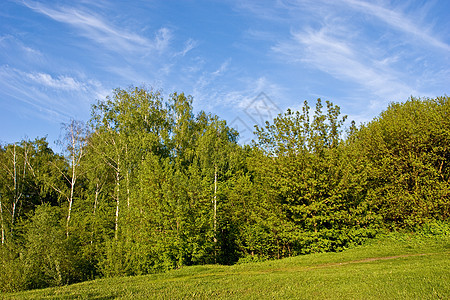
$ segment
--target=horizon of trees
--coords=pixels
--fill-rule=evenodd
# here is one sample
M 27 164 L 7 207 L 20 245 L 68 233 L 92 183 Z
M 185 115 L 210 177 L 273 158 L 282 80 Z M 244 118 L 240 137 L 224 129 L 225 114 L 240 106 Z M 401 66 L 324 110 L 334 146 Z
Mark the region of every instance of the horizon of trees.
M 436 221 L 448 221 L 450 210 L 450 98 L 446 96 L 429 99 L 412 98 L 403 103 L 392 103 L 377 118 L 359 127 L 353 122 L 345 129 L 346 116 L 342 116 L 339 107 L 328 101 L 317 100 L 312 109 L 306 100 L 300 112 L 288 110 L 261 127 L 255 126 L 256 141 L 249 145 L 238 145 L 238 132 L 217 116 L 203 112 L 193 114 L 192 97 L 175 93 L 165 100 L 158 91 L 134 87 L 127 89 L 115 89 L 112 95 L 92 106 L 91 118 L 87 124 L 74 120 L 64 125 L 63 154 L 55 154 L 44 137 L 0 146 L 0 208 L 1 244 L 0 291 L 11 291 L 61 285 L 100 277 L 148 274 L 190 265 L 216 263 L 222 264 L 280 258 L 302 254 L 341 250 L 356 245 L 386 229 L 411 229 Z

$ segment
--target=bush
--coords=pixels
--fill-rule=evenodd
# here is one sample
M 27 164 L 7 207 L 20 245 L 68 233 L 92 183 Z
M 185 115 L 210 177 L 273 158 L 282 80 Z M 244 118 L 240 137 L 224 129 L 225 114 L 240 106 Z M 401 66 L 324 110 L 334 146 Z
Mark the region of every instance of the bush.
M 17 246 L 9 243 L 0 246 L 0 262 L 1 260 L 0 269 L 0 292 L 12 292 L 19 291 L 25 289 L 26 283 L 25 285 L 24 267 L 23 260 L 19 250 Z

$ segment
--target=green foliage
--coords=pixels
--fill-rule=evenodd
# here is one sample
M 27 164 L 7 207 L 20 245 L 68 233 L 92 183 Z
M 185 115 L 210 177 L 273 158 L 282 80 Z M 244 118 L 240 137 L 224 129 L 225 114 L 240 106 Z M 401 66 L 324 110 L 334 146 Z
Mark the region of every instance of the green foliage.
M 353 121 L 343 137 L 345 118 L 341 116 L 339 106 L 317 99 L 313 111 L 306 101 L 300 111 L 289 110 L 256 129 L 257 140 L 250 146 L 237 145 L 238 133 L 217 116 L 201 112 L 193 114 L 192 97 L 176 93 L 164 100 L 160 92 L 143 88 L 115 89 L 111 96 L 93 105 L 89 132 L 75 121 L 65 127 L 71 143 L 67 158 L 53 153 L 44 139 L 0 146 L 0 191 L 1 255 L 0 290 L 7 291 L 61 285 L 93 278 L 158 273 L 193 265 L 257 262 L 319 252 L 336 252 L 355 247 L 387 229 L 415 231 L 414 243 L 448 236 L 450 135 L 449 98 L 411 99 L 404 103 L 393 103 L 376 119 L 358 128 Z
M 447 221 L 443 221 L 435 220 L 428 223 L 426 223 L 416 229 L 416 233 L 425 237 L 438 236 L 450 236 L 450 223 Z
M 0 292 L 11 292 L 18 291 L 22 290 L 26 288 L 26 282 L 24 262 L 17 245 L 11 243 L 0 246 Z
M 216 225 L 221 214 L 213 213 L 212 200 L 225 197 L 220 191 L 222 182 L 229 178 L 232 171 L 231 158 L 236 148 L 236 133 L 217 117 L 200 112 L 196 117 L 192 111 L 192 98 L 179 94 L 173 94 L 168 101 L 164 101 L 158 92 L 135 88 L 127 90 L 116 89 L 113 96 L 93 106 L 92 133 L 89 144 L 85 164 L 95 169 L 89 176 L 94 181 L 90 188 L 95 194 L 94 200 L 98 199 L 111 204 L 104 209 L 110 209 L 109 216 L 116 215 L 105 238 L 104 256 L 99 259 L 101 272 L 106 276 L 144 274 L 176 268 L 186 265 L 210 262 L 217 259 L 217 236 Z M 213 186 L 219 184 L 219 193 L 213 192 Z M 225 226 L 221 226 L 221 234 L 225 233 Z
M 418 225 L 426 223 L 436 219 L 441 220 L 448 220 L 450 209 L 449 187 L 450 172 L 449 166 L 450 156 L 450 122 L 448 117 L 450 109 L 450 101 L 448 96 L 438 98 L 421 100 L 413 98 L 402 104 L 394 103 L 376 119 L 363 127 L 355 135 L 356 151 L 363 153 L 361 159 L 366 168 L 368 200 L 372 203 L 374 210 L 382 216 L 385 223 L 394 227 L 404 227 L 413 228 Z
M 32 217 L 24 225 L 24 233 L 23 237 L 25 250 L 24 251 L 25 276 L 27 286 L 31 288 L 39 288 L 47 286 L 62 285 L 87 279 L 81 268 L 84 265 L 81 258 L 77 256 L 78 248 L 77 241 L 65 236 L 64 215 L 60 208 L 56 207 L 52 207 L 44 204 L 36 208 Z
M 278 212 L 275 223 L 283 224 L 283 227 L 271 232 L 272 241 L 265 239 L 264 246 L 276 244 L 277 255 L 282 252 L 282 256 L 327 251 L 338 251 L 353 244 L 361 243 L 365 238 L 373 236 L 377 225 L 376 216 L 372 215 L 368 206 L 364 200 L 364 193 L 353 182 L 352 152 L 347 149 L 340 139 L 341 129 L 346 117 L 340 117 L 340 108 L 327 101 L 327 114 L 322 113 L 322 101 L 318 99 L 312 121 L 310 121 L 310 106 L 305 102 L 301 113 L 288 110 L 286 114 L 277 116 L 272 125 L 267 122 L 265 128 L 256 128 L 259 140 L 258 146 L 263 152 L 255 156 L 252 169 L 258 179 L 258 189 L 265 190 L 269 209 Z

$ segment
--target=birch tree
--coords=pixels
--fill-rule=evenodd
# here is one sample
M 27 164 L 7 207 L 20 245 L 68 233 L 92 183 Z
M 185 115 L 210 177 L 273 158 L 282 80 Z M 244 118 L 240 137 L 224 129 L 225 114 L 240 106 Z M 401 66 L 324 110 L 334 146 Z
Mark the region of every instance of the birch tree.
M 33 190 L 32 174 L 33 170 L 30 163 L 31 152 L 33 147 L 29 141 L 24 140 L 20 144 L 16 143 L 8 145 L 3 149 L 2 157 L 0 161 L 3 170 L 2 183 L 3 188 L 1 192 L 2 194 L 1 212 L 2 220 L 2 243 L 5 243 L 6 239 L 6 227 L 4 215 L 4 210 L 9 213 L 9 226 L 8 224 L 10 238 L 13 237 L 16 220 L 23 206 L 24 199 L 30 196 L 30 189 Z
M 91 122 L 93 129 L 92 146 L 101 160 L 115 172 L 115 196 L 116 204 L 114 237 L 118 239 L 120 216 L 120 212 L 122 205 L 122 194 L 127 198 L 124 207 L 128 210 L 133 204 L 130 195 L 130 189 L 139 169 L 147 154 L 152 153 L 162 157 L 168 156 L 170 151 L 167 146 L 170 127 L 167 109 L 164 105 L 163 100 L 159 92 L 150 91 L 144 88 L 131 88 L 127 90 L 116 89 L 111 96 L 93 106 Z
M 71 120 L 68 124 L 64 124 L 63 126 L 66 132 L 65 138 L 66 150 L 68 154 L 68 158 L 70 161 L 70 176 L 65 175 L 65 173 L 61 171 L 61 173 L 67 181 L 70 187 L 70 192 L 66 197 L 68 202 L 68 206 L 66 228 L 66 236 L 69 237 L 69 224 L 71 217 L 72 208 L 75 195 L 75 189 L 77 182 L 78 177 L 82 174 L 79 174 L 81 161 L 85 153 L 85 149 L 87 140 L 87 128 L 83 122 L 74 120 Z
M 58 181 L 50 166 L 54 162 L 62 168 L 63 162 L 62 157 L 53 153 L 44 137 L 33 141 L 26 140 L 16 143 L 6 145 L 0 147 L 0 167 L 2 171 L 0 174 L 0 220 L 2 223 L 2 242 L 6 243 L 10 238 L 14 236 L 15 227 L 18 219 L 22 217 L 26 218 L 26 214 L 34 209 L 35 206 L 46 202 L 57 204 L 56 197 L 51 186 Z
M 213 241 L 217 253 L 218 247 L 218 213 L 219 203 L 218 205 L 219 195 L 220 181 L 225 181 L 229 173 L 232 169 L 231 158 L 235 152 L 237 136 L 237 132 L 227 126 L 225 121 L 221 120 L 216 116 L 207 115 L 201 112 L 197 118 L 200 126 L 198 142 L 196 143 L 198 161 L 207 182 L 211 182 L 211 187 L 212 195 L 211 199 L 212 205 L 212 221 Z

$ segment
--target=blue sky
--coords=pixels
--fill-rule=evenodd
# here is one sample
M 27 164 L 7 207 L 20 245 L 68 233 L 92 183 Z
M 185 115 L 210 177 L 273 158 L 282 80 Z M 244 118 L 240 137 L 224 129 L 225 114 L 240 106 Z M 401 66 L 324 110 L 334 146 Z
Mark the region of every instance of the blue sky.
M 269 1 L 88 1 L 23 1 L 1 0 L 0 5 L 0 142 L 9 143 L 26 138 L 47 136 L 52 147 L 61 134 L 61 123 L 74 119 L 88 121 L 90 114 L 90 106 L 99 99 L 104 99 L 114 88 L 145 85 L 162 91 L 166 96 L 175 91 L 193 95 L 195 111 L 204 110 L 218 115 L 242 133 L 241 143 L 248 142 L 253 125 L 258 124 L 289 108 L 299 109 L 305 99 L 312 103 L 319 97 L 339 105 L 343 113 L 359 123 L 373 120 L 391 101 L 405 101 L 412 95 L 416 97 L 434 97 L 449 94 L 450 70 L 450 1 L 287 0 Z

